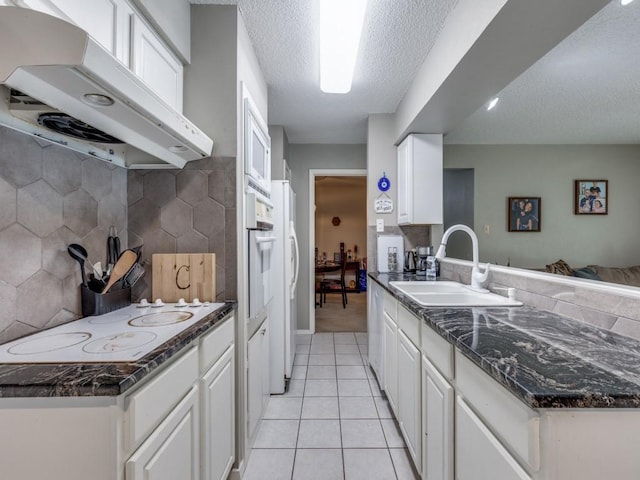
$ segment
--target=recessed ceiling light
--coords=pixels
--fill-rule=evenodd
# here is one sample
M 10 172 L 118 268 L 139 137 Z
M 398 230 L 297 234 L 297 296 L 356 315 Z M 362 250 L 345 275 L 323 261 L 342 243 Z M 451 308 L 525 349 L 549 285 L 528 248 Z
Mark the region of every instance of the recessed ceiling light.
M 362 31 L 363 22 L 367 4 L 367 0 L 320 0 L 320 87 L 323 92 L 330 93 L 348 93 L 351 88 L 356 59 Z
M 489 103 L 487 107 L 487 111 L 489 111 L 493 109 L 495 107 L 499 100 L 499 97 L 494 97 Z
M 82 98 L 85 103 L 95 106 L 104 107 L 110 106 L 114 104 L 114 100 L 110 97 L 102 94 L 92 93 L 87 93 L 89 94 L 84 94 Z
M 629 4 L 634 0 L 621 0 L 620 3 L 624 6 Z

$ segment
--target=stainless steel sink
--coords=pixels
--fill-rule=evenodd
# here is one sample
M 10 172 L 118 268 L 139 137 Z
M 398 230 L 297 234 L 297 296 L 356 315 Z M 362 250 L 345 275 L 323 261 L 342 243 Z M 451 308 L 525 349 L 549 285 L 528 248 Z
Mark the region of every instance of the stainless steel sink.
M 429 281 L 390 281 L 390 285 L 422 306 L 435 307 L 497 307 L 522 306 L 522 302 L 489 292 L 478 292 L 473 290 L 468 286 L 456 282 L 446 281 L 437 282 Z

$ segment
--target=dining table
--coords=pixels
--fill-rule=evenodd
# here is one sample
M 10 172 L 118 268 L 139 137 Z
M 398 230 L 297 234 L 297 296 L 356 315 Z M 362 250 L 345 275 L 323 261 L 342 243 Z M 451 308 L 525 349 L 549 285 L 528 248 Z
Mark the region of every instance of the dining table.
M 329 273 L 337 271 L 341 269 L 341 264 L 336 262 L 328 261 L 324 262 L 315 262 L 315 273 L 318 275 Z

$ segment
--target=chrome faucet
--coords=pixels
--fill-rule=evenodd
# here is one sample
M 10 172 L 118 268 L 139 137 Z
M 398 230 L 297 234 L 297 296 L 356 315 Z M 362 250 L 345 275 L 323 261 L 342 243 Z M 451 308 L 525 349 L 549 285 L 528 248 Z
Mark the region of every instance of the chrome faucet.
M 436 254 L 436 259 L 440 261 L 446 256 L 446 247 L 449 236 L 454 232 L 460 230 L 465 232 L 471 237 L 473 252 L 473 264 L 471 278 L 471 283 L 470 287 L 474 290 L 480 292 L 489 292 L 485 287 L 488 280 L 488 277 L 490 266 L 487 262 L 484 272 L 481 272 L 478 261 L 478 240 L 476 235 L 472 229 L 465 225 L 460 224 L 452 226 L 445 231 L 442 240 L 442 242 Z

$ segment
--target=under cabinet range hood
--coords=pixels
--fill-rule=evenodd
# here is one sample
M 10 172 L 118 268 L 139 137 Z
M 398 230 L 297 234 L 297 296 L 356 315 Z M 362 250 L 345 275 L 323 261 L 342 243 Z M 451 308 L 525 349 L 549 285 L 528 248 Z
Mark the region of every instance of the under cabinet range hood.
M 213 141 L 186 118 L 158 97 L 147 85 L 80 28 L 55 17 L 29 9 L 0 5 L 0 85 L 0 120 L 1 124 L 126 168 L 182 168 L 189 161 L 211 156 Z

